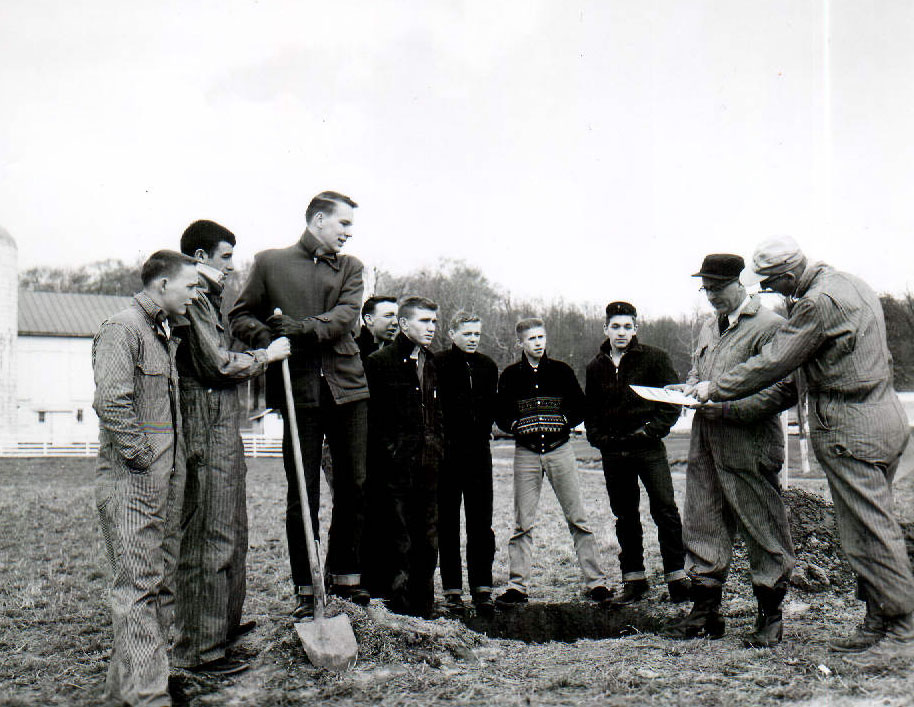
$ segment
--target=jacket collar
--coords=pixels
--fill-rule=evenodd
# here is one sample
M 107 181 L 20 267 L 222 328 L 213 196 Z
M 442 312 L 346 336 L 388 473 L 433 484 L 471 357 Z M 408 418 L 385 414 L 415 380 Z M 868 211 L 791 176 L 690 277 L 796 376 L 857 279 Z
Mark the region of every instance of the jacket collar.
M 339 259 L 337 254 L 328 254 L 316 255 L 321 246 L 321 244 L 313 234 L 307 228 L 296 245 L 305 253 L 309 259 L 323 261 L 336 271 L 340 269 Z
M 819 261 L 808 265 L 799 279 L 795 295 L 796 298 L 804 296 L 812 284 L 816 277 L 829 267 L 823 262 Z
M 398 352 L 402 355 L 409 356 L 418 345 L 413 342 L 402 333 L 398 333 L 394 341 L 394 343 L 397 347 Z M 429 347 L 420 347 L 427 355 L 429 352 Z
M 643 347 L 638 340 L 636 334 L 632 339 L 629 345 L 625 351 L 625 355 L 634 352 L 639 352 L 643 351 Z M 600 347 L 600 351 L 605 355 L 611 357 L 612 351 L 612 346 L 610 341 L 607 337 Z
M 143 291 L 134 294 L 134 300 L 142 312 L 144 313 L 153 329 L 164 338 L 166 337 L 166 315 L 163 309 L 147 294 Z
M 534 368 L 530 362 L 525 352 L 521 352 L 521 362 L 524 367 L 532 371 Z M 543 356 L 541 357 L 540 362 L 537 368 L 542 368 L 549 360 L 548 356 L 548 352 L 544 352 Z

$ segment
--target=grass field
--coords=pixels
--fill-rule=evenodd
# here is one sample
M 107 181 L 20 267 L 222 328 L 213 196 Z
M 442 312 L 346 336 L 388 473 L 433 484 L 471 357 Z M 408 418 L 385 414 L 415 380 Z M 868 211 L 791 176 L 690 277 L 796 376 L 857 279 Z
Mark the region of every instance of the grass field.
M 339 676 L 311 667 L 287 617 L 291 599 L 283 526 L 284 478 L 279 460 L 256 460 L 249 463 L 249 509 L 252 526 L 247 617 L 256 619 L 259 627 L 237 650 L 253 660 L 254 669 L 233 679 L 218 680 L 178 673 L 175 684 L 185 703 L 197 705 L 275 705 L 309 703 L 415 705 L 438 704 L 686 704 L 709 705 L 802 704 L 911 704 L 911 668 L 874 676 L 864 675 L 844 666 L 824 645 L 829 636 L 851 630 L 862 613 L 848 590 L 809 594 L 791 591 L 783 644 L 772 650 L 743 650 L 738 636 L 752 624 L 755 607 L 743 571 L 733 572 L 726 597 L 727 636 L 719 641 L 673 642 L 645 632 L 623 638 L 535 644 L 486 637 L 453 620 L 400 621 L 374 605 L 368 612 L 348 604 L 341 606 L 352 618 L 360 645 L 360 661 L 354 670 Z M 0 705 L 98 704 L 112 637 L 105 599 L 106 572 L 92 496 L 93 460 L 1 460 L 0 465 Z M 541 502 L 530 601 L 586 605 L 570 539 L 553 493 L 546 486 Z M 507 580 L 507 540 L 512 526 L 510 442 L 495 446 L 496 584 Z M 601 473 L 586 470 L 582 475 L 585 500 L 611 582 L 619 582 L 616 544 Z M 686 610 L 664 603 L 655 530 L 643 507 L 649 572 L 656 588 L 639 612 L 659 622 Z M 897 488 L 897 507 L 908 520 L 914 519 L 914 460 L 907 454 Z M 673 472 L 679 499 L 685 486 L 681 466 Z M 825 485 L 819 478 L 797 482 L 820 493 Z

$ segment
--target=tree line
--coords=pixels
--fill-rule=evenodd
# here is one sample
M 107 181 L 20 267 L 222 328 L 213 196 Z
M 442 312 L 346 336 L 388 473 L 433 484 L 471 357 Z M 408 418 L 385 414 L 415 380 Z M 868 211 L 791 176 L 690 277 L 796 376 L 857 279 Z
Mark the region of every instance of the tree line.
M 549 336 L 549 354 L 570 364 L 582 381 L 587 363 L 595 354 L 603 340 L 603 305 L 572 304 L 559 299 L 548 302 L 535 300 L 517 300 L 508 292 L 488 279 L 479 268 L 461 261 L 443 260 L 439 264 L 399 276 L 377 268 L 368 273 L 368 292 L 399 297 L 409 294 L 421 294 L 439 303 L 439 334 L 435 342 L 438 350 L 448 346 L 446 334 L 448 321 L 460 309 L 475 312 L 483 321 L 482 350 L 492 357 L 501 370 L 520 355 L 515 344 L 514 325 L 519 318 L 538 316 L 545 320 Z M 20 286 L 27 290 L 118 295 L 129 295 L 141 289 L 140 262 L 130 264 L 110 259 L 72 268 L 35 267 L 20 273 Z M 899 390 L 914 390 L 914 295 L 910 293 L 903 296 L 885 294 L 880 297 L 886 321 L 888 344 L 894 360 L 895 387 Z M 689 315 L 643 319 L 639 322 L 639 341 L 667 350 L 682 380 L 687 376 L 698 331 L 707 312 L 696 312 Z M 230 306 L 240 290 L 249 266 L 240 266 L 227 283 L 224 299 Z

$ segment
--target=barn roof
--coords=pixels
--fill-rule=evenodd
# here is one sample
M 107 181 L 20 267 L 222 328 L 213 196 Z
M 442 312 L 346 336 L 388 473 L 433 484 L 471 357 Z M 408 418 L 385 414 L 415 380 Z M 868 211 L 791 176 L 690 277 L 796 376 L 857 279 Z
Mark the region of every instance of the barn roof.
M 131 297 L 73 293 L 39 292 L 20 289 L 18 299 L 18 324 L 19 336 L 93 337 L 97 332 L 101 323 L 115 313 L 128 306 Z

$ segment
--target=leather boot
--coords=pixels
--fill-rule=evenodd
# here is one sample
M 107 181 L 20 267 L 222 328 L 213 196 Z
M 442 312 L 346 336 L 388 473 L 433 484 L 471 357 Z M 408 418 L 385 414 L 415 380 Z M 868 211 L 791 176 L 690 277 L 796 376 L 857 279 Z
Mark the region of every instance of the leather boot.
M 754 586 L 753 590 L 758 602 L 758 613 L 753 631 L 744 637 L 744 646 L 750 648 L 769 648 L 781 642 L 783 630 L 781 604 L 786 594 L 786 585 L 780 584 L 774 587 Z
M 850 653 L 860 652 L 875 644 L 885 636 L 886 630 L 886 623 L 884 618 L 877 613 L 874 601 L 866 600 L 866 614 L 862 623 L 858 625 L 854 633 L 847 636 L 829 641 L 829 646 L 832 651 Z
M 678 621 L 671 623 L 661 630 L 661 635 L 668 638 L 679 639 L 706 638 L 715 639 L 720 638 L 724 635 L 725 623 L 719 612 L 722 596 L 722 586 L 712 587 L 698 585 L 693 582 L 691 588 L 691 595 L 694 603 L 688 615 Z
M 907 668 L 914 662 L 914 612 L 905 615 L 893 617 L 888 617 L 884 619 L 886 629 L 883 638 L 860 653 L 848 654 L 842 660 L 865 670 L 881 670 L 895 665 Z

